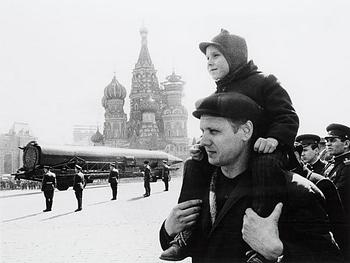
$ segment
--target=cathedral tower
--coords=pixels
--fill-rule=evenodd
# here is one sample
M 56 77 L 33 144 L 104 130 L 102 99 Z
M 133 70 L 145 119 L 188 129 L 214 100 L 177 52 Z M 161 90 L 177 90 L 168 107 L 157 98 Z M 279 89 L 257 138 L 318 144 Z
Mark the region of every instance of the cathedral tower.
M 132 138 L 130 142 L 132 147 L 142 148 L 159 148 L 159 145 L 156 147 L 157 141 L 161 136 L 163 129 L 162 121 L 160 113 L 161 103 L 161 93 L 155 69 L 148 50 L 147 39 L 148 32 L 146 28 L 140 28 L 141 42 L 141 48 L 138 60 L 132 73 L 132 80 L 130 96 L 130 119 L 128 125 L 128 136 Z M 134 139 L 136 138 L 142 138 L 141 141 Z
M 182 105 L 183 89 L 185 82 L 181 80 L 181 76 L 177 75 L 173 72 L 170 76 L 166 77 L 166 81 L 161 83 L 164 88 L 164 94 L 167 102 L 162 111 L 162 117 L 164 125 L 164 133 L 165 139 L 167 143 L 165 150 L 170 153 L 180 157 L 181 158 L 186 158 L 188 155 L 188 147 L 189 143 L 187 135 L 187 125 L 188 113 L 185 107 Z
M 127 142 L 126 124 L 127 120 L 127 116 L 123 110 L 126 94 L 126 90 L 117 80 L 115 74 L 110 84 L 107 85 L 104 90 L 104 95 L 102 99 L 102 105 L 105 109 L 105 118 L 103 136 L 104 134 L 104 142 L 106 146 L 123 147 Z

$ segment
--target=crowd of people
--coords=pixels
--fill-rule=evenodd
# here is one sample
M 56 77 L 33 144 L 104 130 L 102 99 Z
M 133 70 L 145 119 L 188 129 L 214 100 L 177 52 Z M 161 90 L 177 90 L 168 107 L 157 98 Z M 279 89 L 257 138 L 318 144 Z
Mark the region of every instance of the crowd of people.
M 321 150 L 321 137 L 315 134 L 302 134 L 298 136 L 299 120 L 288 94 L 273 75 L 264 76 L 252 62 L 247 59 L 247 46 L 244 38 L 231 34 L 227 30 L 223 30 L 210 41 L 199 43 L 200 50 L 207 58 L 207 70 L 216 83 L 216 89 L 214 94 L 197 101 L 193 116 L 199 119 L 202 136 L 199 142 L 191 151 L 191 158 L 185 162 L 182 186 L 177 205 L 173 208 L 161 226 L 159 235 L 162 251 L 160 258 L 164 260 L 177 261 L 190 256 L 194 262 L 350 262 L 350 248 L 349 244 L 350 228 L 349 200 L 350 192 L 350 128 L 346 125 L 334 123 L 326 126 L 325 149 Z
M 19 181 L 12 178 L 10 179 L 5 178 L 7 179 L 5 180 L 0 180 L 0 190 L 34 190 L 39 189 L 41 188 L 41 184 L 40 182 L 30 181 L 24 181 L 26 180 Z

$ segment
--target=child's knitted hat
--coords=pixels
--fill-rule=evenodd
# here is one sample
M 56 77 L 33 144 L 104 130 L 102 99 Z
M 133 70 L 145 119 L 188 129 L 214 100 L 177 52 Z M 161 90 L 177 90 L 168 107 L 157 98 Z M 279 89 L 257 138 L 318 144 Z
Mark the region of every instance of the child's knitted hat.
M 239 36 L 231 34 L 225 29 L 221 29 L 221 31 L 218 35 L 213 38 L 211 42 L 203 42 L 199 44 L 200 50 L 206 55 L 206 50 L 208 46 L 212 45 L 219 49 L 219 50 L 224 56 L 228 63 L 230 67 L 230 71 L 233 71 L 240 66 L 247 63 L 248 58 L 248 54 L 247 47 L 245 39 Z

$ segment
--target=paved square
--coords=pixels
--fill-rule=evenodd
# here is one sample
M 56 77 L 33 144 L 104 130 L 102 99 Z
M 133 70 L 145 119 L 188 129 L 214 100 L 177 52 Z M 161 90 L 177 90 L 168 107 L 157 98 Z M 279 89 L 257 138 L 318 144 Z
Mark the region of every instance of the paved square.
M 143 198 L 144 189 L 142 181 L 126 183 L 120 182 L 118 189 L 118 200 L 111 201 L 111 190 L 109 185 L 94 187 L 88 186 L 83 192 L 83 211 L 74 213 L 77 205 L 74 193 L 71 188 L 67 191 L 55 191 L 53 211 L 46 213 L 41 212 L 45 207 L 45 200 L 43 194 L 37 191 L 11 191 L 1 192 L 0 199 L 1 262 L 8 263 L 19 262 L 23 263 L 52 262 L 96 262 L 100 263 L 107 262 L 136 262 L 145 263 L 166 262 L 159 259 L 161 251 L 158 239 L 158 232 L 161 224 L 176 203 L 181 185 L 182 177 L 177 177 L 171 179 L 169 192 L 165 192 L 163 181 L 151 183 L 151 197 Z M 192 262 L 189 258 L 181 262 Z

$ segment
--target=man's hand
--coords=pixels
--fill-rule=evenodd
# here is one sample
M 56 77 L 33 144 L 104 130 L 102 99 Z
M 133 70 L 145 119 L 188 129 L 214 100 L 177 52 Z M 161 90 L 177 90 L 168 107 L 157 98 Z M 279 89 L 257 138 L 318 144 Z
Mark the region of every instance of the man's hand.
M 169 236 L 173 237 L 180 232 L 191 227 L 195 224 L 198 217 L 200 213 L 201 208 L 202 200 L 198 199 L 194 199 L 180 203 L 174 207 L 167 218 L 165 222 L 165 229 Z
M 203 158 L 203 153 L 200 148 L 200 144 L 195 144 L 191 146 L 190 150 L 190 154 L 192 159 L 197 161 L 201 161 Z
M 267 218 L 263 218 L 258 215 L 250 208 L 246 209 L 243 221 L 242 233 L 243 239 L 253 250 L 257 252 L 263 256 L 268 260 L 275 260 L 282 255 L 283 251 L 283 244 L 279 237 L 278 222 L 282 209 L 283 203 L 278 203 L 272 213 Z
M 254 151 L 255 151 L 259 153 L 272 153 L 276 149 L 278 145 L 278 141 L 276 139 L 272 138 L 258 138 L 254 145 Z

